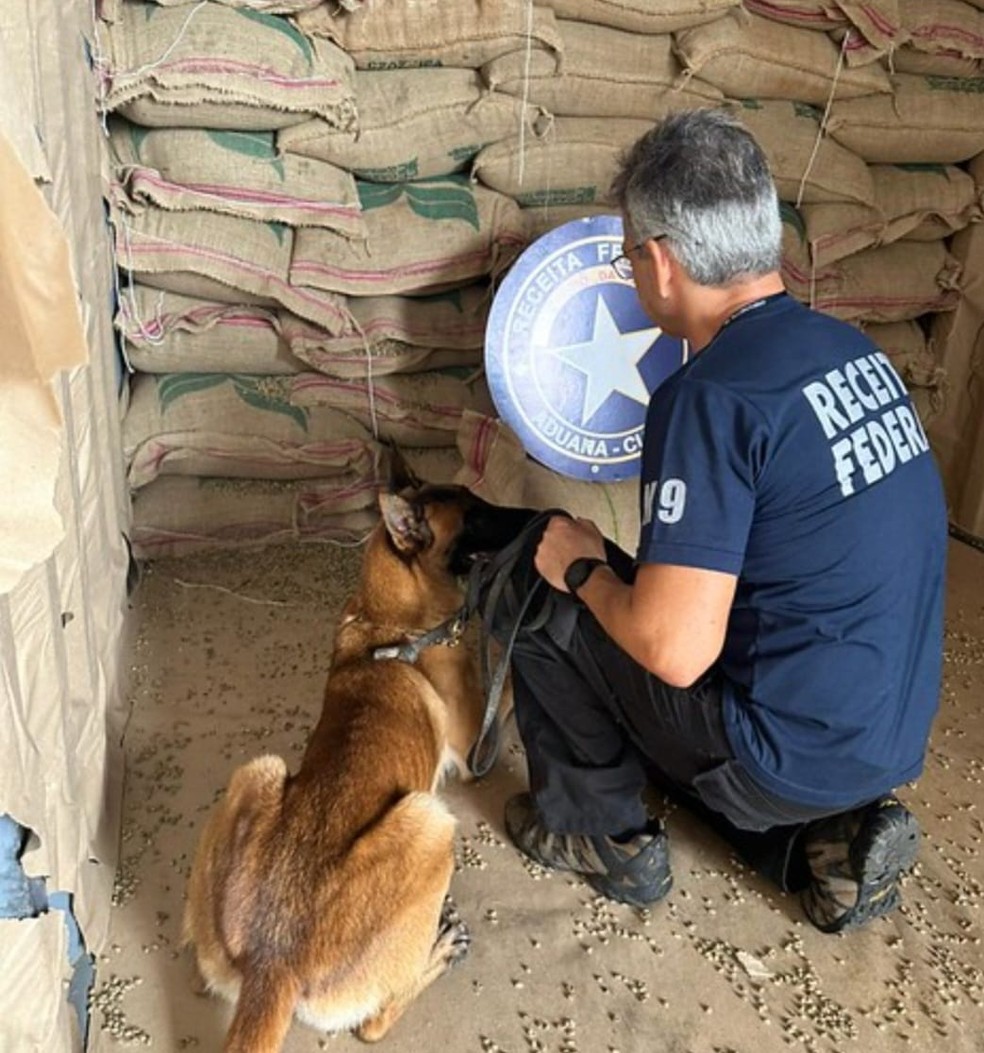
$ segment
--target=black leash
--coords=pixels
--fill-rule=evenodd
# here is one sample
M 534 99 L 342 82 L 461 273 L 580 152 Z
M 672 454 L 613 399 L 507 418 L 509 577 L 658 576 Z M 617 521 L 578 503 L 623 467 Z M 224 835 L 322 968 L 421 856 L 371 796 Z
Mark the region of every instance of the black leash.
M 483 718 L 477 738 L 469 752 L 467 760 L 468 769 L 475 778 L 484 776 L 491 768 L 497 758 L 500 745 L 498 711 L 515 641 L 536 598 L 550 591 L 546 581 L 537 575 L 520 600 L 513 575 L 521 559 L 528 554 L 532 570 L 532 540 L 538 541 L 549 519 L 556 515 L 570 516 L 562 509 L 551 509 L 536 514 L 523 529 L 516 539 L 497 553 L 476 563 L 470 574 L 466 605 L 469 611 L 482 610 L 480 662 L 483 695 L 485 700 Z M 504 596 L 515 614 L 497 664 L 493 671 L 490 654 L 493 637 L 493 626 Z M 542 626 L 549 616 L 552 606 L 547 596 L 536 618 L 529 621 L 525 627 L 533 631 Z

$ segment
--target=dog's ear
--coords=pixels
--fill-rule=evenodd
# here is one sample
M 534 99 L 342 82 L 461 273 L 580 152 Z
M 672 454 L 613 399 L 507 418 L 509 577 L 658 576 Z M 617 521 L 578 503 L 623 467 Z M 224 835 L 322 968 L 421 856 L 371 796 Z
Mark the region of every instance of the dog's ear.
M 399 449 L 395 444 L 389 443 L 389 472 L 388 489 L 394 493 L 399 493 L 408 488 L 420 489 L 423 484 L 412 470 Z
M 380 493 L 379 498 L 380 511 L 388 533 L 394 545 L 399 552 L 411 555 L 426 549 L 434 542 L 433 533 L 428 523 L 422 507 L 394 493 Z

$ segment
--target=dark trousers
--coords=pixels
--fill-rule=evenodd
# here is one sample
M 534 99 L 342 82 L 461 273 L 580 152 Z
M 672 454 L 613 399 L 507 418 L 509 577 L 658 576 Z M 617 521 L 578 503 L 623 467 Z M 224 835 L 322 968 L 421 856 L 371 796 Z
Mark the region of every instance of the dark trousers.
M 512 671 L 517 723 L 527 755 L 531 793 L 543 823 L 557 833 L 619 834 L 644 828 L 648 818 L 641 793 L 653 780 L 727 839 L 744 860 L 785 889 L 803 888 L 809 877 L 799 837 L 805 823 L 831 813 L 780 800 L 759 787 L 732 752 L 723 724 L 721 672 L 714 668 L 693 686 L 682 690 L 665 684 L 633 660 L 612 641 L 589 612 L 570 597 L 550 589 L 545 616 L 534 631 L 519 630 L 512 650 Z

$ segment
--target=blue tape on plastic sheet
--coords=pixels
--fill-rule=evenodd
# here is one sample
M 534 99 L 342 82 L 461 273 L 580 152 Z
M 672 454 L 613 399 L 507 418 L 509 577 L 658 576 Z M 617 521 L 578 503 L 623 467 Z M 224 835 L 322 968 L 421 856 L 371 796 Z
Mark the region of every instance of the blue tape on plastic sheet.
M 496 292 L 486 332 L 485 367 L 491 393 L 499 415 L 516 434 L 529 455 L 558 472 L 578 479 L 610 481 L 633 477 L 639 473 L 645 415 L 651 393 L 686 360 L 686 343 L 663 333 L 644 313 L 632 282 L 618 278 L 610 262 L 622 252 L 622 223 L 618 216 L 598 216 L 569 222 L 551 231 L 529 246 L 514 264 Z
M 93 958 L 86 950 L 81 931 L 74 915 L 71 894 L 64 892 L 47 893 L 44 878 L 30 878 L 24 873 L 21 858 L 29 832 L 8 815 L 0 815 L 0 918 L 17 919 L 33 918 L 52 909 L 63 912 L 68 936 L 68 959 L 73 971 L 68 990 L 68 1000 L 75 1010 L 84 1044 L 89 1022 L 88 1000 L 95 974 Z
M 38 912 L 32 883 L 23 870 L 20 860 L 26 838 L 26 831 L 8 815 L 0 815 L 0 918 L 17 919 L 32 917 Z

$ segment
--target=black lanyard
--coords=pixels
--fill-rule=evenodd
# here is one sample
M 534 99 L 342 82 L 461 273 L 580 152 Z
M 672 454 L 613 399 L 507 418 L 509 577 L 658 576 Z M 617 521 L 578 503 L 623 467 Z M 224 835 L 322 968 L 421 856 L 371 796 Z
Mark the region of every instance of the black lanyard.
M 766 305 L 773 297 L 764 297 L 759 299 L 745 304 L 741 306 L 725 319 L 719 328 L 718 334 L 739 318 L 745 314 L 752 312 Z

